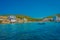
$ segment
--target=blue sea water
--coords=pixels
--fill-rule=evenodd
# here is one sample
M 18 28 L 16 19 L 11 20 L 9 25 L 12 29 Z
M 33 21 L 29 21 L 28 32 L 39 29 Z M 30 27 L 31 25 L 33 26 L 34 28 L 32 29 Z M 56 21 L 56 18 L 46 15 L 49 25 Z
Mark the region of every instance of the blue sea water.
M 32 23 L 18 24 L 19 23 L 13 24 L 0 24 L 0 40 L 60 40 L 60 23 L 50 22 L 48 22 L 44 24 Z

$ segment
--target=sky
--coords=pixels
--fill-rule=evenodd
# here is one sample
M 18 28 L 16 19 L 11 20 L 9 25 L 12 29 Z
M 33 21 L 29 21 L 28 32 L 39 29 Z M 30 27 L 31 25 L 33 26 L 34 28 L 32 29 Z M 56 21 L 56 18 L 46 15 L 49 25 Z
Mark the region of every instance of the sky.
M 0 0 L 0 14 L 21 14 L 26 15 L 37 18 L 42 17 L 43 17 L 56 14 L 60 13 L 60 0 Z

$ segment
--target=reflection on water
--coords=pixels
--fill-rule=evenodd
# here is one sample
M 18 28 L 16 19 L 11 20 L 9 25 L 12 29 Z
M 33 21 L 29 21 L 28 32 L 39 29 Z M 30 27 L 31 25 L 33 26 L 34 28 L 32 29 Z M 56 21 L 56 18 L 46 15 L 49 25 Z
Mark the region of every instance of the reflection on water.
M 60 23 L 47 23 L 42 25 L 35 23 L 27 23 L 25 24 L 0 24 L 0 40 L 60 40 L 60 25 L 59 27 Z

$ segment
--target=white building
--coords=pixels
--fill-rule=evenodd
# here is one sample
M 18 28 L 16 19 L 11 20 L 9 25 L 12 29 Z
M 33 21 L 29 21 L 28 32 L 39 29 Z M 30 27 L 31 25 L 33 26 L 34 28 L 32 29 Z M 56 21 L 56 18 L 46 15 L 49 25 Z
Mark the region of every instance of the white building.
M 13 23 L 16 22 L 16 16 L 9 16 L 8 18 L 12 24 Z
M 27 19 L 26 18 L 23 19 L 24 21 L 25 24 L 27 21 Z
M 59 22 L 60 22 L 60 17 L 56 16 L 56 21 Z

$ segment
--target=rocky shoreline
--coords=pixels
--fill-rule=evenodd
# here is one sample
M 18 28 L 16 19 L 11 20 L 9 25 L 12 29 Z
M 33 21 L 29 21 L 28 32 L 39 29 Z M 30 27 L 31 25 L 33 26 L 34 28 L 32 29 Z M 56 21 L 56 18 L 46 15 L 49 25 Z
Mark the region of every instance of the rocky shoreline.
M 36 19 L 38 18 L 33 18 L 28 16 L 20 15 L 6 15 L 8 16 L 4 15 L 6 16 L 1 15 L 3 16 L 0 16 L 0 24 L 4 24 L 15 23 L 29 23 L 40 22 L 38 23 L 45 22 L 60 22 L 60 14 L 58 14 L 54 16 L 49 16 L 44 18 L 40 18 Z

